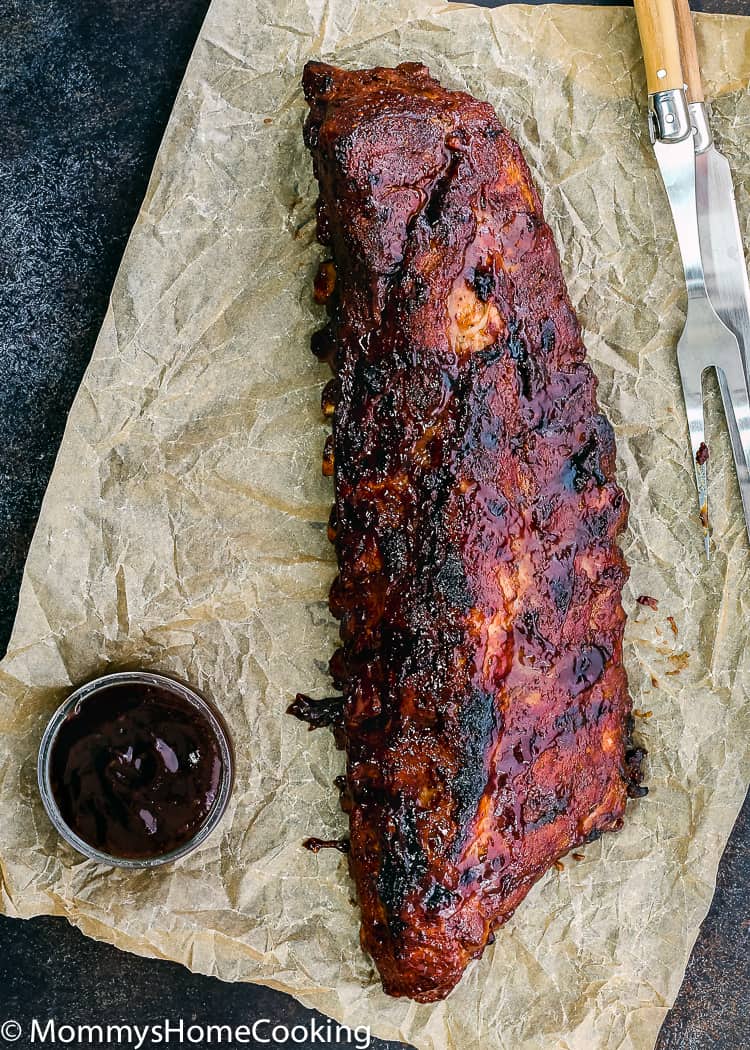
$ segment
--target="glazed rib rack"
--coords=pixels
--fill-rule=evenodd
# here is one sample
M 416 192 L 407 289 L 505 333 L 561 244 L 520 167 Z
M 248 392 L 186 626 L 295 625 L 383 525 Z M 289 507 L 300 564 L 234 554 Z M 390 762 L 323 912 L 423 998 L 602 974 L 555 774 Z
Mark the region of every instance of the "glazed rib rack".
M 328 308 L 328 324 L 313 339 L 313 351 L 334 370 L 322 399 L 333 428 L 324 453 L 324 472 L 334 478 L 335 502 L 329 527 L 339 566 L 329 605 L 340 622 L 341 646 L 330 661 L 333 680 L 343 696 L 316 704 L 301 696 L 292 709 L 313 724 L 333 724 L 348 756 L 341 800 L 350 822 L 350 863 L 362 912 L 362 944 L 375 960 L 386 991 L 425 1002 L 445 997 L 541 875 L 567 851 L 621 826 L 628 795 L 639 795 L 642 752 L 631 743 L 631 705 L 622 658 L 624 561 L 616 541 L 627 519 L 628 503 L 616 482 L 613 432 L 596 402 L 596 384 L 567 293 L 555 245 L 521 151 L 486 103 L 442 87 L 420 64 L 351 72 L 311 62 L 303 75 L 310 112 L 304 129 L 319 184 L 318 237 L 330 252 L 315 281 L 315 297 Z

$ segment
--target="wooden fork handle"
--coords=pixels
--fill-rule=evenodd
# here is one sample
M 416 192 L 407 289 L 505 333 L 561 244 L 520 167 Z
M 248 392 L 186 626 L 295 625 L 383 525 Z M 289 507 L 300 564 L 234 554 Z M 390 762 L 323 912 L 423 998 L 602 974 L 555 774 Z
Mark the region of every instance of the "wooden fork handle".
M 683 88 L 683 79 L 675 11 L 672 0 L 634 0 L 635 9 L 645 64 L 647 84 L 649 94 Z

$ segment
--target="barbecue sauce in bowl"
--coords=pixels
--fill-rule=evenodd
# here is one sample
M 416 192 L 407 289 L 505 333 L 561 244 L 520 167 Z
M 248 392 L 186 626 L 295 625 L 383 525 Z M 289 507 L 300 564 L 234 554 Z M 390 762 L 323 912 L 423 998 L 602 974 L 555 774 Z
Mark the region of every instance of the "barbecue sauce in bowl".
M 231 752 L 226 731 L 210 705 L 186 686 L 160 675 L 137 673 L 108 676 L 74 693 L 51 722 L 43 771 L 40 760 L 40 782 L 45 805 L 59 831 L 66 833 L 60 822 L 96 854 L 118 861 L 156 863 L 182 855 L 203 840 L 222 814 L 231 785 Z M 46 776 L 47 798 L 41 776 Z

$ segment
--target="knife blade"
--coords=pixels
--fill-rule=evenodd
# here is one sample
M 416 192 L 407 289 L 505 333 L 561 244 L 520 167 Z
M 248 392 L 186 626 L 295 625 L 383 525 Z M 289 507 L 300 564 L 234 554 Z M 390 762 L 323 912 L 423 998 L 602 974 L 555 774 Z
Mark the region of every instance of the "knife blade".
M 700 239 L 709 298 L 719 316 L 738 338 L 746 372 L 750 345 L 750 289 L 730 167 L 728 162 L 715 146 L 708 124 L 705 103 L 695 102 L 688 105 L 695 130 L 696 198 Z

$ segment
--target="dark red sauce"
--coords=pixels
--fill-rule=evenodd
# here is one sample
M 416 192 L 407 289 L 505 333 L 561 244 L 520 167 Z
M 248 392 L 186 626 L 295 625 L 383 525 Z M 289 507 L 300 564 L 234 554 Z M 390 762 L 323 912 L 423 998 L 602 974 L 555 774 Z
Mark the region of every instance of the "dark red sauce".
M 61 726 L 51 752 L 50 767 L 52 791 L 65 823 L 84 841 L 101 852 L 123 859 L 146 859 L 162 856 L 189 842 L 201 828 L 218 795 L 224 770 L 221 746 L 209 718 L 184 697 L 164 687 L 142 683 L 118 683 L 82 698 Z

